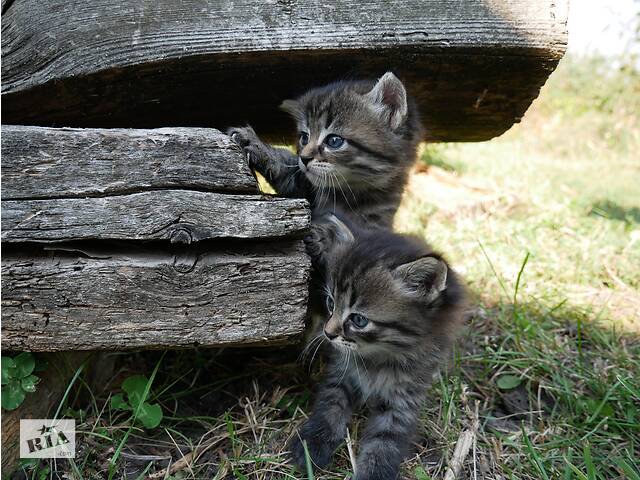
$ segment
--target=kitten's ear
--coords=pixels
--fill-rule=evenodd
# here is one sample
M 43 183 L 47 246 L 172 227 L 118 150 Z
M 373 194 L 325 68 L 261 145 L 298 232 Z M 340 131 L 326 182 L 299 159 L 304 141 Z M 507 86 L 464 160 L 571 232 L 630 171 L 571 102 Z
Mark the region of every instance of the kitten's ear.
M 379 79 L 371 91 L 366 94 L 373 104 L 375 110 L 381 114 L 388 122 L 392 130 L 397 129 L 407 117 L 408 109 L 406 91 L 401 81 L 392 72 L 387 72 Z
M 289 99 L 283 101 L 280 105 L 280 109 L 289 114 L 298 122 L 304 122 L 304 115 L 300 103 L 296 100 Z
M 401 282 L 403 288 L 413 295 L 417 294 L 426 297 L 428 301 L 433 300 L 438 297 L 440 293 L 446 289 L 446 284 L 448 272 L 448 267 L 444 261 L 435 257 L 430 256 L 426 256 L 415 261 L 398 266 L 393 272 L 394 277 Z

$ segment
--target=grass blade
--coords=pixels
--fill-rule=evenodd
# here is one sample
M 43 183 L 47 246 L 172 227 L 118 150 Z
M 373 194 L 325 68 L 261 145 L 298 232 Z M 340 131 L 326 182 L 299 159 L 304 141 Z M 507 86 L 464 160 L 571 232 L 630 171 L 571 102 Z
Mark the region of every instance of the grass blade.
M 632 465 L 628 463 L 625 459 L 619 459 L 617 462 L 618 468 L 623 471 L 626 476 L 629 480 L 640 480 L 640 471 Z
M 523 426 L 521 429 L 526 447 L 527 451 L 530 456 L 530 460 L 538 471 L 544 480 L 550 480 L 550 478 L 547 474 L 542 462 L 539 456 L 535 450 Z
M 313 471 L 312 463 L 308 449 L 307 445 L 306 440 L 302 440 L 303 449 L 304 449 L 306 467 L 307 475 L 308 480 L 315 480 L 315 477 Z
M 77 368 L 75 373 L 68 385 L 63 396 L 53 417 L 54 420 L 57 419 L 64 404 L 73 386 L 84 369 L 88 363 L 90 356 Z
M 586 443 L 583 450 L 583 454 L 585 465 L 587 469 L 587 476 L 588 480 L 596 480 L 597 475 L 596 471 L 595 466 L 592 459 L 589 443 Z
M 530 256 L 530 252 L 527 252 L 522 263 L 519 271 L 517 276 L 516 283 L 514 291 L 513 300 L 514 308 L 517 304 L 517 298 L 523 272 Z
M 160 365 L 166 353 L 165 351 L 157 362 L 151 375 L 146 385 L 141 399 L 137 407 L 131 420 L 131 424 L 117 448 L 113 456 L 110 461 L 108 479 L 112 480 L 115 473 L 115 469 L 116 463 L 125 444 L 133 428 L 135 420 L 141 409 L 143 404 L 149 396 L 149 392 Z

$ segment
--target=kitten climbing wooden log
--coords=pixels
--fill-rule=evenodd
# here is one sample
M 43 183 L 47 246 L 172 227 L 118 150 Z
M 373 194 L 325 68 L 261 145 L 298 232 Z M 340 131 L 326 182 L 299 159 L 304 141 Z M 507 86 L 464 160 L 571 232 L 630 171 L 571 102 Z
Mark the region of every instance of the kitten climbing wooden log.
M 5 3 L 2 14 L 3 56 L 3 121 L 47 126 L 150 127 L 169 125 L 229 126 L 250 122 L 261 135 L 269 134 L 281 141 L 293 127 L 288 118 L 276 109 L 282 100 L 337 78 L 375 77 L 391 69 L 400 76 L 418 102 L 430 140 L 486 140 L 505 131 L 522 116 L 567 48 L 567 0 L 404 0 L 395 2 L 343 0 L 328 3 L 318 0 L 263 2 L 248 0 L 214 2 L 158 0 L 153 2 L 54 0 L 14 0 Z
M 306 200 L 262 196 L 240 150 L 220 131 L 199 129 L 95 130 L 2 126 L 3 188 L 2 213 L 2 347 L 11 350 L 48 351 L 244 345 L 261 345 L 291 342 L 303 332 L 310 264 L 301 239 L 307 229 L 311 215 Z

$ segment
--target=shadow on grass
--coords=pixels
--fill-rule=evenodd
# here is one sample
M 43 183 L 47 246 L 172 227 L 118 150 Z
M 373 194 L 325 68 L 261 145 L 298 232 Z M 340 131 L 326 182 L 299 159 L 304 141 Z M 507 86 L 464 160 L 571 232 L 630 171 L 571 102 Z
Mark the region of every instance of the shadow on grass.
M 633 223 L 640 224 L 640 208 L 636 207 L 624 207 L 610 200 L 603 200 L 597 202 L 592 205 L 588 215 L 604 217 L 608 219 L 621 221 L 629 224 Z

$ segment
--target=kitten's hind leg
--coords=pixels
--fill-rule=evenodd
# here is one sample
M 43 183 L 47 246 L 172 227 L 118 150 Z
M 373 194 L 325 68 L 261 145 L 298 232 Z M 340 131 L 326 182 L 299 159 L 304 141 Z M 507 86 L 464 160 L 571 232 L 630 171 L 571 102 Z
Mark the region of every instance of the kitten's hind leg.
M 347 425 L 351 417 L 353 407 L 352 402 L 352 395 L 348 387 L 343 383 L 333 384 L 328 383 L 321 386 L 311 416 L 295 434 L 288 446 L 292 461 L 302 472 L 306 472 L 306 458 L 303 443 L 305 441 L 308 453 L 314 467 L 324 468 L 331 462 L 334 452 L 346 436 Z
M 356 463 L 356 474 L 352 480 L 394 480 L 398 478 L 400 465 L 408 453 L 417 424 L 417 411 L 405 404 L 401 405 L 391 405 L 386 403 L 376 405 L 371 408 L 369 419 L 365 428 L 364 434 L 360 442 L 360 451 Z

